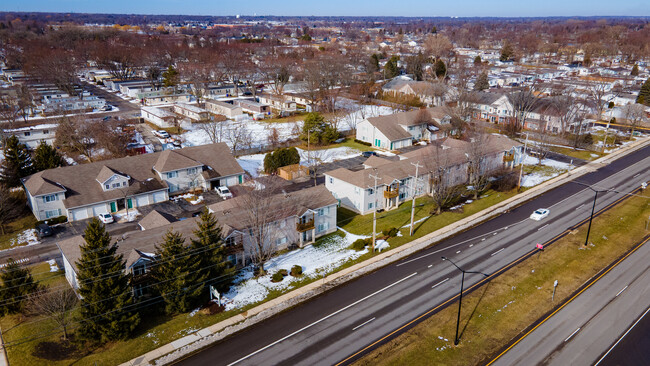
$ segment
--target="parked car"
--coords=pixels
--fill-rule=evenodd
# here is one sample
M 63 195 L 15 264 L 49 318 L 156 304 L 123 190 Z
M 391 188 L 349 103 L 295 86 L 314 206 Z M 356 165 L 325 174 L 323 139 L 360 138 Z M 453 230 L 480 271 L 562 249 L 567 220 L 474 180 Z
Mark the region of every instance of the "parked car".
M 172 143 L 173 146 L 177 147 L 181 147 L 181 141 L 177 140 L 173 140 Z
M 113 216 L 109 213 L 101 213 L 98 216 L 98 218 L 102 223 L 107 224 L 115 222 Z
M 103 105 L 105 106 L 101 107 L 101 110 L 104 111 L 111 111 L 113 109 L 111 105 Z
M 163 130 L 159 130 L 151 132 L 156 136 L 160 138 L 170 138 L 170 136 L 168 132 Z
M 375 156 L 377 155 L 376 152 L 372 151 L 364 151 L 363 153 L 362 151 L 362 156 L 366 157 L 367 158 L 372 157 L 370 156 Z
M 40 224 L 36 227 L 36 231 L 38 238 L 42 238 L 45 237 L 50 236 L 54 233 L 52 229 L 49 225 L 45 224 Z
M 531 214 L 530 218 L 534 220 L 539 221 L 545 218 L 549 215 L 550 211 L 550 210 L 542 208 L 541 208 L 539 209 L 538 209 Z
M 221 187 L 217 187 L 216 190 L 219 196 L 224 199 L 232 198 L 233 196 L 232 194 L 227 187 L 223 186 L 219 186 Z

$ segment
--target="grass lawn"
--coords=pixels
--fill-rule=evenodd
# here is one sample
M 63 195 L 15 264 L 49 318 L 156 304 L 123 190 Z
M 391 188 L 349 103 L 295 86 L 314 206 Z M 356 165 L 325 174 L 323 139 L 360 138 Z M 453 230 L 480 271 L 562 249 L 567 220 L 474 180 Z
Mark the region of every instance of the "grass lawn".
M 485 364 L 504 346 L 534 322 L 570 296 L 583 283 L 628 251 L 648 233 L 644 228 L 645 220 L 650 212 L 650 199 L 633 197 L 618 205 L 595 219 L 590 234 L 591 245 L 584 249 L 586 225 L 570 233 L 546 249 L 540 256 L 535 255 L 464 297 L 460 327 L 461 331 L 461 343 L 456 348 L 453 344 L 458 306 L 452 304 L 371 353 L 359 361 L 359 365 L 469 365 Z M 554 280 L 559 280 L 555 304 L 551 302 Z
M 19 246 L 21 245 L 17 245 L 11 246 L 11 240 L 17 237 L 19 233 L 25 230 L 29 229 L 33 229 L 37 221 L 35 217 L 30 213 L 30 214 L 10 222 L 4 225 L 5 234 L 3 235 L 0 234 L 0 250 L 3 250 Z
M 584 160 L 589 161 L 596 159 L 606 154 L 604 154 L 598 151 L 584 150 L 575 150 L 570 148 L 562 147 L 551 147 L 551 150 L 558 153 L 568 156 Z

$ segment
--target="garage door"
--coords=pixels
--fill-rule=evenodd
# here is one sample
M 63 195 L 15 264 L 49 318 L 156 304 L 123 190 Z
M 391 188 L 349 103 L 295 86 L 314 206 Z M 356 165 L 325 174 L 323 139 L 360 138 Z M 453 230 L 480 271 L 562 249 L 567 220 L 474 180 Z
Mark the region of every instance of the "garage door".
M 101 213 L 108 213 L 108 211 L 106 207 L 106 205 L 102 204 L 103 205 L 98 205 L 93 207 L 92 209 L 93 213 L 93 216 L 97 216 Z
M 155 192 L 153 196 L 154 200 L 154 204 L 155 203 L 161 202 L 166 200 L 166 197 L 165 192 Z
M 71 217 L 71 221 L 76 221 L 86 219 L 88 218 L 87 210 L 85 209 L 79 209 L 75 210 L 71 210 L 70 213 Z
M 145 206 L 149 204 L 148 196 L 147 195 L 143 195 L 141 196 L 137 196 L 136 199 L 136 207 L 140 207 Z

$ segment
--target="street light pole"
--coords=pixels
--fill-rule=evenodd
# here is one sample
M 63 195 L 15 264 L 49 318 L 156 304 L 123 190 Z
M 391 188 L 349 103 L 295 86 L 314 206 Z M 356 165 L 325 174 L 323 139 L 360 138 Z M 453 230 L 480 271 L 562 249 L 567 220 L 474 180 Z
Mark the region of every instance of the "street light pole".
M 372 244 L 372 252 L 374 253 L 376 241 L 376 224 L 377 202 L 377 180 L 378 180 L 382 179 L 377 175 L 377 170 L 375 167 L 373 170 L 375 174 L 374 175 L 370 174 L 370 178 L 374 178 L 374 187 L 373 194 L 374 198 L 373 217 L 373 223 Z
M 454 343 L 454 345 L 458 345 L 460 340 L 459 337 L 459 327 L 461 311 L 462 303 L 462 299 L 464 288 L 464 277 L 466 273 L 471 274 L 481 274 L 485 276 L 485 277 L 489 277 L 489 275 L 482 272 L 476 271 L 466 271 L 462 269 L 451 260 L 443 256 L 442 259 L 448 261 L 453 264 L 456 268 L 462 272 L 461 281 L 461 287 L 459 297 L 459 303 L 457 319 L 456 332 Z
M 591 213 L 588 228 L 588 230 L 585 243 L 585 248 L 588 244 L 588 241 L 592 224 L 593 216 L 594 214 L 597 197 L 599 192 L 602 192 L 600 191 L 594 190 L 593 188 L 589 187 L 591 190 L 595 192 L 595 196 L 594 199 Z
M 530 134 L 526 133 L 526 137 L 525 144 L 522 156 L 522 160 L 520 163 L 520 171 L 517 188 L 519 190 L 521 186 L 521 183 L 523 174 L 523 170 L 524 160 L 526 156 L 526 152 L 529 135 Z
M 415 199 L 417 191 L 418 173 L 418 169 L 423 165 L 419 165 L 419 161 L 415 163 L 410 163 L 416 167 L 414 182 L 412 193 L 412 200 L 411 217 L 410 232 L 410 236 L 412 236 L 414 232 L 414 221 L 415 203 Z

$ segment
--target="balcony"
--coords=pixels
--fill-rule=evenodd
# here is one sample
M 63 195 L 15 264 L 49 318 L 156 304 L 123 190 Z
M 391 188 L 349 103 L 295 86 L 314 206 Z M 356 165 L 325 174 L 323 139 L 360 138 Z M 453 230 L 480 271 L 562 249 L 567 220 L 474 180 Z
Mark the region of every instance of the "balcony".
M 504 154 L 503 159 L 504 162 L 510 162 L 514 160 L 514 154 Z
M 298 221 L 296 225 L 296 230 L 299 232 L 303 232 L 314 229 L 315 227 L 315 222 L 313 218 L 303 222 Z
M 383 192 L 384 198 L 389 199 L 396 197 L 399 195 L 399 190 L 397 187 L 396 189 L 388 190 L 386 190 Z

